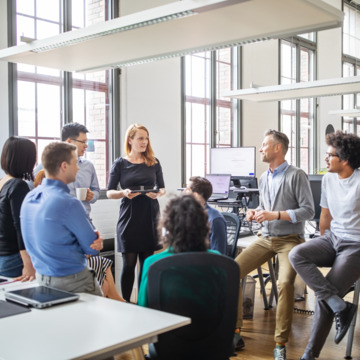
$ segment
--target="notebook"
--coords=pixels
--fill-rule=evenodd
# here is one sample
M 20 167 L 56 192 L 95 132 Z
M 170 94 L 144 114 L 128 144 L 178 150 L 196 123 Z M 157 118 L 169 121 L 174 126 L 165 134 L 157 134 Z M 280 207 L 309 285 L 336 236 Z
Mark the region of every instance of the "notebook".
M 223 200 L 227 199 L 229 195 L 231 174 L 208 174 L 207 173 L 206 178 L 212 185 L 213 191 L 211 196 L 208 201 L 214 201 Z
M 65 291 L 45 286 L 35 286 L 22 289 L 14 290 L 5 292 L 4 297 L 5 295 L 6 300 L 12 301 L 23 305 L 38 308 L 44 308 L 59 304 L 79 300 L 79 295 Z
M 0 318 L 2 318 L 19 314 L 31 311 L 28 307 L 26 307 L 16 304 L 1 300 L 0 301 Z

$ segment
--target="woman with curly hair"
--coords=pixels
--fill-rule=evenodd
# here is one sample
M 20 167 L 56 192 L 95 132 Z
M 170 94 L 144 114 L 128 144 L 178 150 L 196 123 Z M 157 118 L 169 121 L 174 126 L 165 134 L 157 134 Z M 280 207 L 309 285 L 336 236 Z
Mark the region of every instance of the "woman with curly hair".
M 146 307 L 148 303 L 147 298 L 147 292 L 148 270 L 153 263 L 165 257 L 171 256 L 175 254 L 189 252 L 204 252 L 206 251 L 217 254 L 221 254 L 217 251 L 213 250 L 209 250 L 209 234 L 208 217 L 207 213 L 199 201 L 197 201 L 193 195 L 181 195 L 168 202 L 158 225 L 158 233 L 167 249 L 164 251 L 151 256 L 145 260 L 139 292 L 138 301 L 138 305 Z
M 343 297 L 360 276 L 360 139 L 357 135 L 338 132 L 327 135 L 326 140 L 328 146 L 325 158 L 328 173 L 323 178 L 322 182 L 320 228 L 321 236 L 293 248 L 289 255 L 290 261 L 297 272 L 315 293 L 317 299 L 313 324 L 310 337 L 304 353 L 301 360 L 313 360 L 319 357 L 322 348 L 331 329 L 334 317 L 336 327 L 335 344 L 339 343 L 345 335 L 357 310 L 357 305 L 344 301 Z M 318 267 L 319 267 L 332 267 L 325 277 Z

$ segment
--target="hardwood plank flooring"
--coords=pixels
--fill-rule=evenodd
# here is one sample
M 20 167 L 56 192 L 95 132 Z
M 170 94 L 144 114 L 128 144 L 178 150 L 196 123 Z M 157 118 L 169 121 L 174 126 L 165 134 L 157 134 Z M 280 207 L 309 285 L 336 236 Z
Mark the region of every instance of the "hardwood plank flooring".
M 254 312 L 253 319 L 248 320 L 244 320 L 244 325 L 241 333 L 244 338 L 246 346 L 229 360 L 273 360 L 275 317 L 276 307 L 264 311 L 264 307 L 258 281 L 256 282 Z M 303 353 L 311 330 L 313 315 L 304 314 L 294 311 L 292 330 L 289 341 L 287 345 L 287 360 L 298 360 Z M 319 360 L 337 360 L 344 359 L 346 349 L 347 335 L 338 346 L 333 341 L 335 334 L 335 325 L 334 325 L 321 354 Z M 352 352 L 352 360 L 360 360 L 360 324 L 359 326 L 360 319 L 358 311 L 358 322 L 356 326 Z M 314 295 L 310 289 L 305 301 L 295 303 L 296 308 L 308 310 L 314 310 Z M 134 360 L 132 352 L 128 352 L 114 357 L 115 360 Z M 347 295 L 346 299 L 351 302 L 353 293 Z M 270 284 L 267 284 L 267 291 L 270 292 Z M 147 353 L 147 347 L 144 347 L 144 353 Z

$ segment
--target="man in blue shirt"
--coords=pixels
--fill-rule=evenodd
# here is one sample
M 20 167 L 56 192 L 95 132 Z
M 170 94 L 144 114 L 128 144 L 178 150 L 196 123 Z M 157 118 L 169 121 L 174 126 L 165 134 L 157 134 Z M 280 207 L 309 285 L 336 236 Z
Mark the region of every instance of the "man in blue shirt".
M 198 200 L 200 201 L 207 211 L 209 219 L 210 227 L 210 249 L 219 251 L 222 254 L 227 255 L 227 231 L 225 218 L 221 214 L 217 209 L 211 207 L 206 203 L 212 194 L 212 186 L 210 182 L 205 178 L 196 176 L 190 178 L 186 191 L 193 193 Z
M 94 165 L 88 160 L 84 158 L 85 152 L 88 146 L 88 141 L 87 136 L 88 130 L 84 125 L 74 122 L 76 123 L 70 123 L 63 126 L 61 137 L 62 141 L 75 145 L 77 149 L 79 170 L 76 176 L 75 181 L 69 184 L 70 194 L 76 197 L 76 188 L 87 188 L 87 192 L 86 199 L 82 203 L 84 206 L 87 214 L 90 218 L 91 206 L 89 205 L 94 203 L 98 200 L 100 193 L 100 189 Z M 39 164 L 34 171 L 35 177 L 39 171 L 43 169 L 43 165 Z M 33 184 L 29 184 L 30 188 L 33 188 Z
M 21 210 L 21 226 L 25 244 L 34 265 L 37 280 L 42 284 L 72 292 L 86 292 L 102 296 L 102 292 L 96 280 L 94 271 L 87 267 L 86 254 L 95 255 L 103 248 L 103 241 L 98 232 L 94 230 L 80 201 L 71 195 L 67 185 L 75 180 L 78 169 L 78 159 L 76 146 L 63 142 L 55 142 L 46 146 L 42 155 L 42 163 L 45 170 L 46 176 L 41 185 L 36 188 L 25 197 Z
M 100 190 L 95 168 L 91 161 L 84 158 L 83 157 L 88 146 L 88 141 L 87 137 L 88 129 L 83 125 L 75 122 L 64 125 L 62 129 L 62 141 L 70 143 L 77 147 L 78 157 L 78 162 L 79 170 L 76 176 L 76 180 L 68 185 L 70 190 L 70 194 L 76 197 L 76 188 L 87 188 L 87 195 L 85 201 L 82 202 L 89 217 L 90 216 L 91 206 L 89 205 L 95 203 L 98 199 L 100 194 Z

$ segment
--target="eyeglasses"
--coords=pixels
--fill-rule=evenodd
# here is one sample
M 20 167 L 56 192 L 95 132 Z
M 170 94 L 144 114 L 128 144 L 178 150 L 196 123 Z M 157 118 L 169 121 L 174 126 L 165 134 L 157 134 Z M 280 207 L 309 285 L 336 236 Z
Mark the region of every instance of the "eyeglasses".
M 70 139 L 72 140 L 83 144 L 86 145 L 88 144 L 88 141 L 84 141 L 75 139 Z
M 339 155 L 330 153 L 325 153 L 325 158 L 338 157 L 339 157 Z

